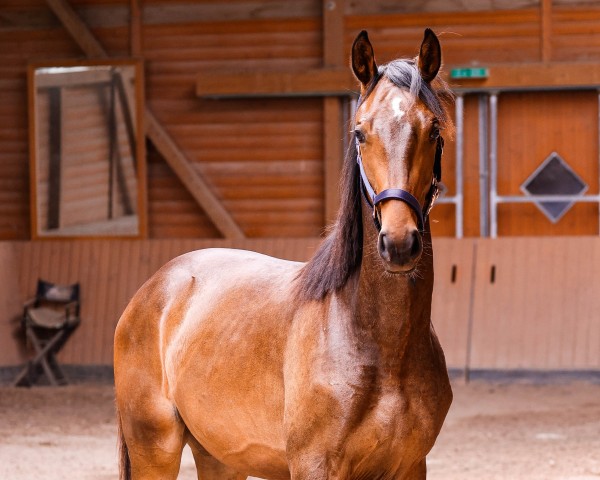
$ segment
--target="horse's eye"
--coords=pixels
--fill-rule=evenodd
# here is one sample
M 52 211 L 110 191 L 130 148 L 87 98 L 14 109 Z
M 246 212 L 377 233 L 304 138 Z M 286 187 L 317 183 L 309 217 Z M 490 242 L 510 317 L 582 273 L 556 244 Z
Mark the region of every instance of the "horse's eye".
M 359 143 L 364 143 L 365 141 L 365 136 L 363 132 L 359 129 L 355 129 L 354 134 L 355 134 L 355 138 L 357 139 Z
M 430 140 L 433 141 L 437 140 L 440 136 L 440 129 L 436 124 L 432 129 L 431 133 L 430 134 Z

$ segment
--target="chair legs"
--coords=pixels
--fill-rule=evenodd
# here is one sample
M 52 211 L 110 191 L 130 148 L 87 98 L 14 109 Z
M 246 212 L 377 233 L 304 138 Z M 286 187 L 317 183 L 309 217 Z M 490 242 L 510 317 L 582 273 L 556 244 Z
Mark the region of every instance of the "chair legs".
M 13 382 L 13 386 L 19 386 L 24 384 L 31 385 L 33 384 L 38 374 L 38 367 L 41 366 L 45 375 L 52 386 L 64 385 L 68 383 L 65 375 L 58 363 L 55 356 L 56 349 L 60 343 L 65 341 L 70 332 L 66 330 L 60 330 L 51 337 L 43 342 L 36 336 L 32 328 L 27 328 L 26 333 L 28 338 L 36 351 L 36 356 L 26 365 Z

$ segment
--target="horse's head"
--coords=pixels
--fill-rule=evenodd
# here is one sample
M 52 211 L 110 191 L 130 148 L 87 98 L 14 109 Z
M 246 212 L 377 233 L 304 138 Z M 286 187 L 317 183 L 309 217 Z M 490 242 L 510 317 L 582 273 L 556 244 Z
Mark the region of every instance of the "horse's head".
M 365 31 L 359 34 L 352 47 L 352 70 L 361 84 L 361 93 L 354 121 L 354 134 L 364 190 L 372 206 L 376 224 L 379 229 L 378 250 L 387 271 L 395 273 L 408 273 L 416 267 L 423 251 L 422 235 L 429 209 L 437 194 L 437 183 L 441 178 L 441 150 L 444 143 L 439 132 L 448 122 L 446 112 L 437 90 L 432 85 L 441 65 L 441 48 L 436 35 L 427 28 L 418 57 L 414 60 L 397 60 L 381 67 L 377 67 L 372 46 Z

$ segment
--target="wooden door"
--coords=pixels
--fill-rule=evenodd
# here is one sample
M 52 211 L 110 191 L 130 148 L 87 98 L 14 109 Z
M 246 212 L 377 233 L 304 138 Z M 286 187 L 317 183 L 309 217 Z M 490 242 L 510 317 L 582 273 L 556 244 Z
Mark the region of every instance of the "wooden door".
M 587 186 L 586 194 L 598 194 L 598 94 L 594 91 L 559 91 L 555 92 L 530 92 L 500 93 L 498 97 L 498 146 L 497 150 L 498 168 L 498 182 L 497 187 L 499 195 L 522 195 L 521 186 L 550 154 L 557 153 L 573 171 Z M 498 213 L 498 236 L 557 235 L 598 235 L 598 205 L 593 203 L 576 203 L 554 224 L 534 203 L 518 204 L 499 204 Z

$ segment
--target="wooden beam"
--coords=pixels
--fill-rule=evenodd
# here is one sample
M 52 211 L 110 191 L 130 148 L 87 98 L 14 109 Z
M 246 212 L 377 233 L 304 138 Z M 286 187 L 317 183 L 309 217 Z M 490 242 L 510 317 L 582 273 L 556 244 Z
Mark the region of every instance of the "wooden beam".
M 224 233 L 227 238 L 240 239 L 244 238 L 244 234 L 219 201 L 214 195 L 202 177 L 197 173 L 170 136 L 148 108 L 145 113 L 146 130 L 147 134 L 169 165 L 184 184 L 199 204 L 203 206 L 206 213 L 216 226 Z
M 325 223 L 330 224 L 335 221 L 340 202 L 340 194 L 339 183 L 343 161 L 345 139 L 342 98 L 329 96 L 323 100 L 323 106 L 324 184 Z M 323 14 L 323 63 L 325 68 L 333 68 L 340 72 L 340 77 L 351 84 L 345 86 L 345 90 L 355 90 L 357 85 L 344 61 L 344 0 L 323 0 L 322 10 Z
M 198 172 L 193 169 L 191 163 L 147 107 L 146 106 L 144 117 L 146 121 L 146 134 L 176 174 L 214 223 L 217 228 L 228 238 L 244 238 L 243 233 L 230 215 L 211 191 Z M 75 41 L 87 56 L 107 58 L 108 54 L 94 36 L 87 26 L 72 8 L 66 0 L 46 0 L 48 5 L 61 21 Z
M 312 70 L 294 72 L 284 71 L 235 71 L 204 73 L 198 74 L 196 80 L 196 94 L 201 97 L 210 98 L 232 98 L 282 96 L 290 97 L 299 96 L 347 96 L 353 94 L 356 86 L 348 69 L 334 68 L 325 68 Z
M 89 29 L 85 23 L 66 0 L 45 0 L 48 5 L 59 19 L 63 25 L 87 56 L 91 57 L 106 58 L 108 54 Z
M 550 62 L 552 57 L 552 0 L 542 0 L 540 5 L 541 11 L 541 58 L 542 62 Z
M 140 3 L 141 5 L 142 0 L 130 0 L 130 51 L 132 56 L 141 56 L 142 52 L 142 21 Z
M 574 63 L 536 63 L 481 65 L 488 69 L 488 78 L 482 79 L 467 79 L 463 78 L 454 80 L 450 78 L 448 73 L 453 69 L 449 67 L 444 74 L 451 87 L 458 91 L 471 91 L 501 89 L 506 90 L 541 89 L 552 89 L 589 88 L 596 89 L 600 84 L 600 64 L 594 63 L 572 62 Z
M 344 66 L 344 20 L 345 0 L 323 0 L 323 63 L 325 68 L 338 68 Z

